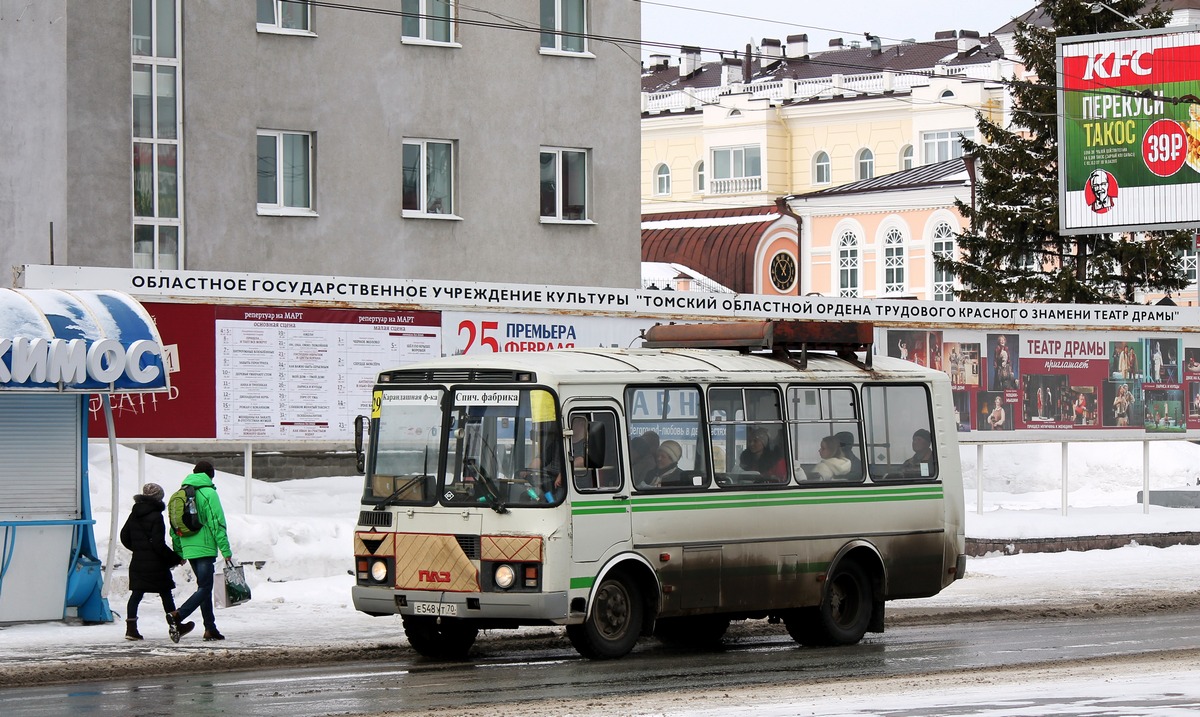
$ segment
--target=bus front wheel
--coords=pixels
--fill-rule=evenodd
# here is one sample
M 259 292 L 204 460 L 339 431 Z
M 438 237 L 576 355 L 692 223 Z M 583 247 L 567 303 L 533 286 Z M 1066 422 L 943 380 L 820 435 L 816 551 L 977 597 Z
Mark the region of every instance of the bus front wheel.
M 819 607 L 794 610 L 785 618 L 785 624 L 791 636 L 801 644 L 816 646 L 850 645 L 859 642 L 866 632 L 871 620 L 874 603 L 870 579 L 864 569 L 856 562 L 850 560 L 839 563 L 827 578 L 826 590 Z
M 584 623 L 567 626 L 567 634 L 573 646 L 582 656 L 592 659 L 612 659 L 624 656 L 632 650 L 638 638 L 642 625 L 643 606 L 639 590 L 633 582 L 621 576 L 611 576 L 604 579 L 597 587 L 591 611 Z
M 403 616 L 402 621 L 405 635 L 413 649 L 423 656 L 440 659 L 458 660 L 465 659 L 477 636 L 478 630 L 457 619 L 426 616 Z

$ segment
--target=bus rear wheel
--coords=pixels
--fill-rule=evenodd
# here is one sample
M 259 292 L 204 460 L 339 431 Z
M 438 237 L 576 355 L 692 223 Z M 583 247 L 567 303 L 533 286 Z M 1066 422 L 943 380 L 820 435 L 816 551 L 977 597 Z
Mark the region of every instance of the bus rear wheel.
M 643 607 L 639 589 L 631 581 L 621 576 L 605 577 L 596 590 L 591 611 L 583 624 L 567 625 L 567 635 L 575 649 L 583 656 L 592 659 L 612 659 L 624 656 L 632 650 L 638 638 L 642 625 Z
M 825 593 L 819 606 L 790 611 L 784 621 L 790 635 L 799 643 L 814 646 L 850 645 L 859 642 L 868 629 L 874 607 L 871 582 L 865 571 L 858 563 L 851 560 L 840 562 L 828 576 Z
M 465 659 L 477 636 L 479 630 L 457 619 L 426 616 L 402 616 L 405 635 L 413 649 L 423 656 L 438 659 L 458 660 Z

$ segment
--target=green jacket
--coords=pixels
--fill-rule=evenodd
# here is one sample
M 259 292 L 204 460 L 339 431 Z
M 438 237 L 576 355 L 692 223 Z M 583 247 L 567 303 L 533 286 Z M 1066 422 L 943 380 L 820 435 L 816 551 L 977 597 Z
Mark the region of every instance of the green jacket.
M 228 539 L 224 511 L 211 478 L 203 473 L 195 473 L 187 476 L 182 482 L 182 486 L 193 486 L 196 490 L 197 509 L 202 525 L 201 529 L 193 535 L 181 537 L 172 532 L 173 547 L 178 554 L 185 559 L 208 557 L 216 557 L 219 553 L 227 559 L 233 557 Z

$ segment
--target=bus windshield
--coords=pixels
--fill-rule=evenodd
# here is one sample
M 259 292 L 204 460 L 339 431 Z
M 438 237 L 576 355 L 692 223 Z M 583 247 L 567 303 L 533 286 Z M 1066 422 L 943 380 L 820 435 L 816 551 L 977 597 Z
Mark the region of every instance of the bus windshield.
M 374 460 L 366 482 L 366 501 L 402 505 L 486 505 L 501 512 L 508 507 L 552 506 L 562 501 L 565 492 L 562 431 L 553 395 L 544 389 L 458 389 L 448 392 L 441 387 L 419 390 L 407 388 L 378 391 L 379 415 L 373 450 Z

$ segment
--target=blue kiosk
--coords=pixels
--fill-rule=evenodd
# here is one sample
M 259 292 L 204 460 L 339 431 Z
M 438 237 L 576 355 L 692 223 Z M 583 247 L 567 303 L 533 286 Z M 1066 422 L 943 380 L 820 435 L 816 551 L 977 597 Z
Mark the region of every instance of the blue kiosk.
M 102 592 L 103 577 L 94 534 L 89 489 L 87 444 L 89 395 L 102 394 L 110 441 L 114 435 L 108 397 L 113 393 L 161 392 L 170 389 L 162 342 L 152 318 L 136 300 L 120 292 L 0 289 L 0 623 L 77 619 L 87 623 L 111 622 L 112 614 Z

